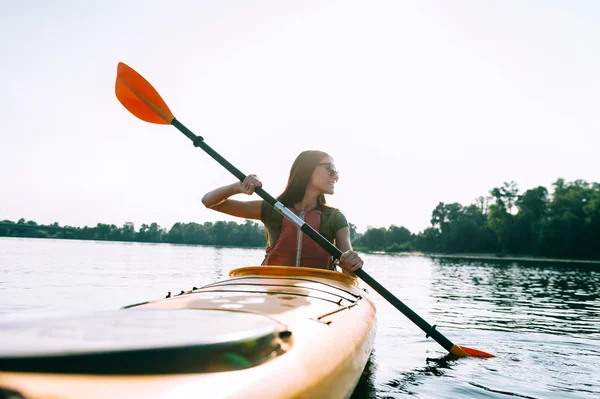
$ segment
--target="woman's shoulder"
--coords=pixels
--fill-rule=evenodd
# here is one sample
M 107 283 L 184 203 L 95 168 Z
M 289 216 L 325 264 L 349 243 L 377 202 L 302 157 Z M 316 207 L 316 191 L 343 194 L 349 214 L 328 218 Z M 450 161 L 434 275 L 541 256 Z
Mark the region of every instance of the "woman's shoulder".
M 334 224 L 339 225 L 347 225 L 347 220 L 345 216 L 340 209 L 333 207 L 328 206 L 324 206 L 324 207 L 322 211 L 323 217 L 333 222 Z
M 261 206 L 261 219 L 263 222 L 268 221 L 274 220 L 276 221 L 282 218 L 282 215 L 270 204 L 265 200 L 263 200 Z
M 338 213 L 341 214 L 343 213 L 338 208 L 327 205 L 323 205 L 322 213 L 325 214 L 329 215 L 338 214 Z
M 343 228 L 348 226 L 347 220 L 343 213 L 337 208 L 325 205 L 322 211 L 322 216 L 321 225 L 323 229 L 323 232 L 327 235 L 330 240 L 334 238 L 337 231 Z
M 269 204 L 266 200 L 262 200 L 261 206 L 261 210 L 263 214 L 270 214 L 274 212 L 277 212 L 272 205 Z

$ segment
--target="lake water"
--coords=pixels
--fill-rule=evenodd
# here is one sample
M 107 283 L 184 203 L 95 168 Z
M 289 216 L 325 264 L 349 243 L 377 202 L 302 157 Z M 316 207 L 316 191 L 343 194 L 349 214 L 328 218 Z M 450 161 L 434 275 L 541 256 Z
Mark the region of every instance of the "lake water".
M 490 359 L 463 358 L 448 359 L 443 349 L 376 293 L 371 293 L 378 306 L 378 329 L 374 352 L 353 398 L 397 398 L 404 397 L 439 398 L 561 398 L 600 397 L 600 265 L 502 261 L 497 262 L 363 254 L 366 270 L 411 308 L 455 343 L 494 353 L 498 357 Z M 231 268 L 261 264 L 264 250 L 175 245 L 40 239 L 0 238 L 0 318 L 21 317 L 43 313 L 117 309 L 125 305 L 163 297 L 169 292 L 176 293 L 226 278 Z

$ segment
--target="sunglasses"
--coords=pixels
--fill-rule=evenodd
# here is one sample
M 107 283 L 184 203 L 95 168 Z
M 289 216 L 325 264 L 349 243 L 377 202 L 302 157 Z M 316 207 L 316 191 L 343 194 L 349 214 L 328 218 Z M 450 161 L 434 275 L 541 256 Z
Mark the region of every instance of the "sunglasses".
M 317 166 L 326 166 L 326 169 L 330 177 L 333 178 L 339 177 L 339 171 L 330 163 L 318 163 Z

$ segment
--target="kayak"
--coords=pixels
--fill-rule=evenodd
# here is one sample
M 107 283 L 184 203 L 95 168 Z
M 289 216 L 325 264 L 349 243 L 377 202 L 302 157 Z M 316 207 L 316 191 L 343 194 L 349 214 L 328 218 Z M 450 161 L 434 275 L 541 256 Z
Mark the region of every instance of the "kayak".
M 112 397 L 145 398 L 155 397 L 166 398 L 207 397 L 214 398 L 349 398 L 356 387 L 373 347 L 376 328 L 376 308 L 367 291 L 359 286 L 356 278 L 339 272 L 308 268 L 275 266 L 250 266 L 231 270 L 228 279 L 170 297 L 128 306 L 119 310 L 55 316 L 33 320 L 16 320 L 0 322 L 0 394 L 18 394 L 27 399 L 50 398 L 101 398 Z

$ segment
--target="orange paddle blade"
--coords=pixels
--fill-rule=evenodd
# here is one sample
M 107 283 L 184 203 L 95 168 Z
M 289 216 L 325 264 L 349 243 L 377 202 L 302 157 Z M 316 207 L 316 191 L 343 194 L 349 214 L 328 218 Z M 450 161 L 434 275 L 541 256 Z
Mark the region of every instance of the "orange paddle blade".
M 115 87 L 115 92 L 118 99 L 124 107 L 141 120 L 152 123 L 159 124 L 170 124 L 175 118 L 164 101 L 150 83 L 134 70 L 125 64 L 120 62 L 117 69 L 117 75 Z
M 458 344 L 454 344 L 451 349 L 450 352 L 452 355 L 464 357 L 464 356 L 479 357 L 484 357 L 486 358 L 491 357 L 495 357 L 495 355 L 482 351 L 475 349 L 457 345 Z

